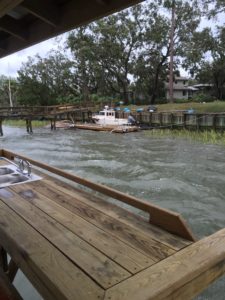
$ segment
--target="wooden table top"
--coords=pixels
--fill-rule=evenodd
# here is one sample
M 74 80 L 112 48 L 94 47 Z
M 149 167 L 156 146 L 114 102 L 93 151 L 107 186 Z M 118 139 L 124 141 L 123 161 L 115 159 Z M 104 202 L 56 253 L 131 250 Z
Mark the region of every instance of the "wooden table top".
M 72 186 L 56 178 L 34 170 L 34 173 L 43 176 L 42 180 L 15 185 L 0 190 L 0 244 L 4 247 L 31 282 L 46 299 L 71 299 L 75 300 L 94 299 L 111 299 L 111 295 L 106 297 L 107 291 L 150 269 L 165 259 L 193 243 L 165 231 L 149 223 L 142 218 L 98 196 L 94 193 L 85 191 Z M 9 164 L 2 159 L 0 165 Z

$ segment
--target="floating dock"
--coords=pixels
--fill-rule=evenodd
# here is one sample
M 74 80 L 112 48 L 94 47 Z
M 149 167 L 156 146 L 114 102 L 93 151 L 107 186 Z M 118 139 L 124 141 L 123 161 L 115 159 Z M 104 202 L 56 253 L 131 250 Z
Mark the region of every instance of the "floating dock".
M 108 131 L 112 133 L 125 133 L 136 132 L 140 130 L 141 129 L 137 126 L 120 125 L 116 126 L 108 125 L 100 125 L 88 123 L 84 124 L 74 124 L 74 128 L 79 129 L 97 131 Z
M 57 300 L 69 299 L 74 300 L 124 300 L 191 299 L 225 272 L 225 229 L 220 231 L 197 242 L 180 215 L 106 186 L 92 182 L 48 165 L 5 150 L 0 150 L 0 167 L 15 163 L 14 159 L 29 160 L 32 165 L 32 172 L 42 178 L 32 182 L 25 182 L 0 189 L 0 299 L 9 300 L 21 298 L 12 284 L 18 269 L 22 271 L 44 299 Z M 146 213 L 149 218 L 143 218 L 132 212 L 108 201 L 105 196 L 127 204 Z M 90 193 L 77 187 L 77 183 L 90 189 Z M 97 196 L 96 191 L 102 194 Z M 9 262 L 7 254 L 11 257 Z M 60 175 L 63 180 L 58 179 Z

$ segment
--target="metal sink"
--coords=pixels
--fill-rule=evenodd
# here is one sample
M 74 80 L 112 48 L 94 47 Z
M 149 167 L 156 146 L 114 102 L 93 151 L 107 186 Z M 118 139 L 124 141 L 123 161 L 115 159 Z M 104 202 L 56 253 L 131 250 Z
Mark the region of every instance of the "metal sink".
M 43 179 L 39 176 L 34 174 L 26 175 L 21 173 L 18 169 L 16 165 L 14 165 L 10 164 L 2 167 L 0 167 L 0 188 L 2 188 L 17 184 L 26 183 L 33 181 Z
M 13 170 L 7 167 L 0 167 L 0 176 L 3 175 L 5 175 L 10 174 L 14 172 Z

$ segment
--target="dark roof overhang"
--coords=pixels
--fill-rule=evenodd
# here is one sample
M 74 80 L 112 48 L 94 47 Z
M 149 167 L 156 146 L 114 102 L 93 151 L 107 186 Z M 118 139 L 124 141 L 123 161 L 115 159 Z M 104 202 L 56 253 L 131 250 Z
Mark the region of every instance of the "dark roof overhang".
M 80 26 L 138 3 L 142 0 L 0 0 L 0 58 L 50 38 Z

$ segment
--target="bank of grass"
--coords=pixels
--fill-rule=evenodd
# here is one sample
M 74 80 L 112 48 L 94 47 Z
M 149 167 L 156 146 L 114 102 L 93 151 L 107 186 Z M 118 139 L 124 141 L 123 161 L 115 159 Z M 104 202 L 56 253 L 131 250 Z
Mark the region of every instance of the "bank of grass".
M 167 137 L 172 138 L 178 138 L 185 139 L 191 141 L 195 141 L 200 142 L 205 144 L 209 144 L 224 145 L 225 147 L 225 133 L 223 132 L 217 132 L 213 130 L 209 131 L 191 131 L 183 129 L 179 130 L 161 129 L 154 129 L 150 131 L 146 131 L 146 136 L 152 137 L 163 138 Z
M 15 127 L 22 127 L 26 126 L 26 121 L 24 120 L 5 120 L 3 123 L 3 125 Z M 33 120 L 32 123 L 32 127 L 34 128 L 43 127 L 49 124 L 49 121 L 43 121 Z
M 183 110 L 187 110 L 191 108 L 195 110 L 196 112 L 201 113 L 211 112 L 212 113 L 225 112 L 225 101 L 213 101 L 215 102 L 203 103 L 196 103 L 192 102 L 186 103 L 169 103 L 165 104 L 157 105 L 158 111 L 164 111 Z
M 198 113 L 216 113 L 225 112 L 225 101 L 212 101 L 214 102 L 204 103 L 189 102 L 185 103 L 172 103 L 160 104 L 156 104 L 157 110 L 159 112 L 169 112 L 181 110 L 187 110 L 192 108 L 193 109 Z M 141 107 L 145 109 L 149 106 L 138 106 L 132 105 L 129 107 L 133 110 L 135 110 Z

